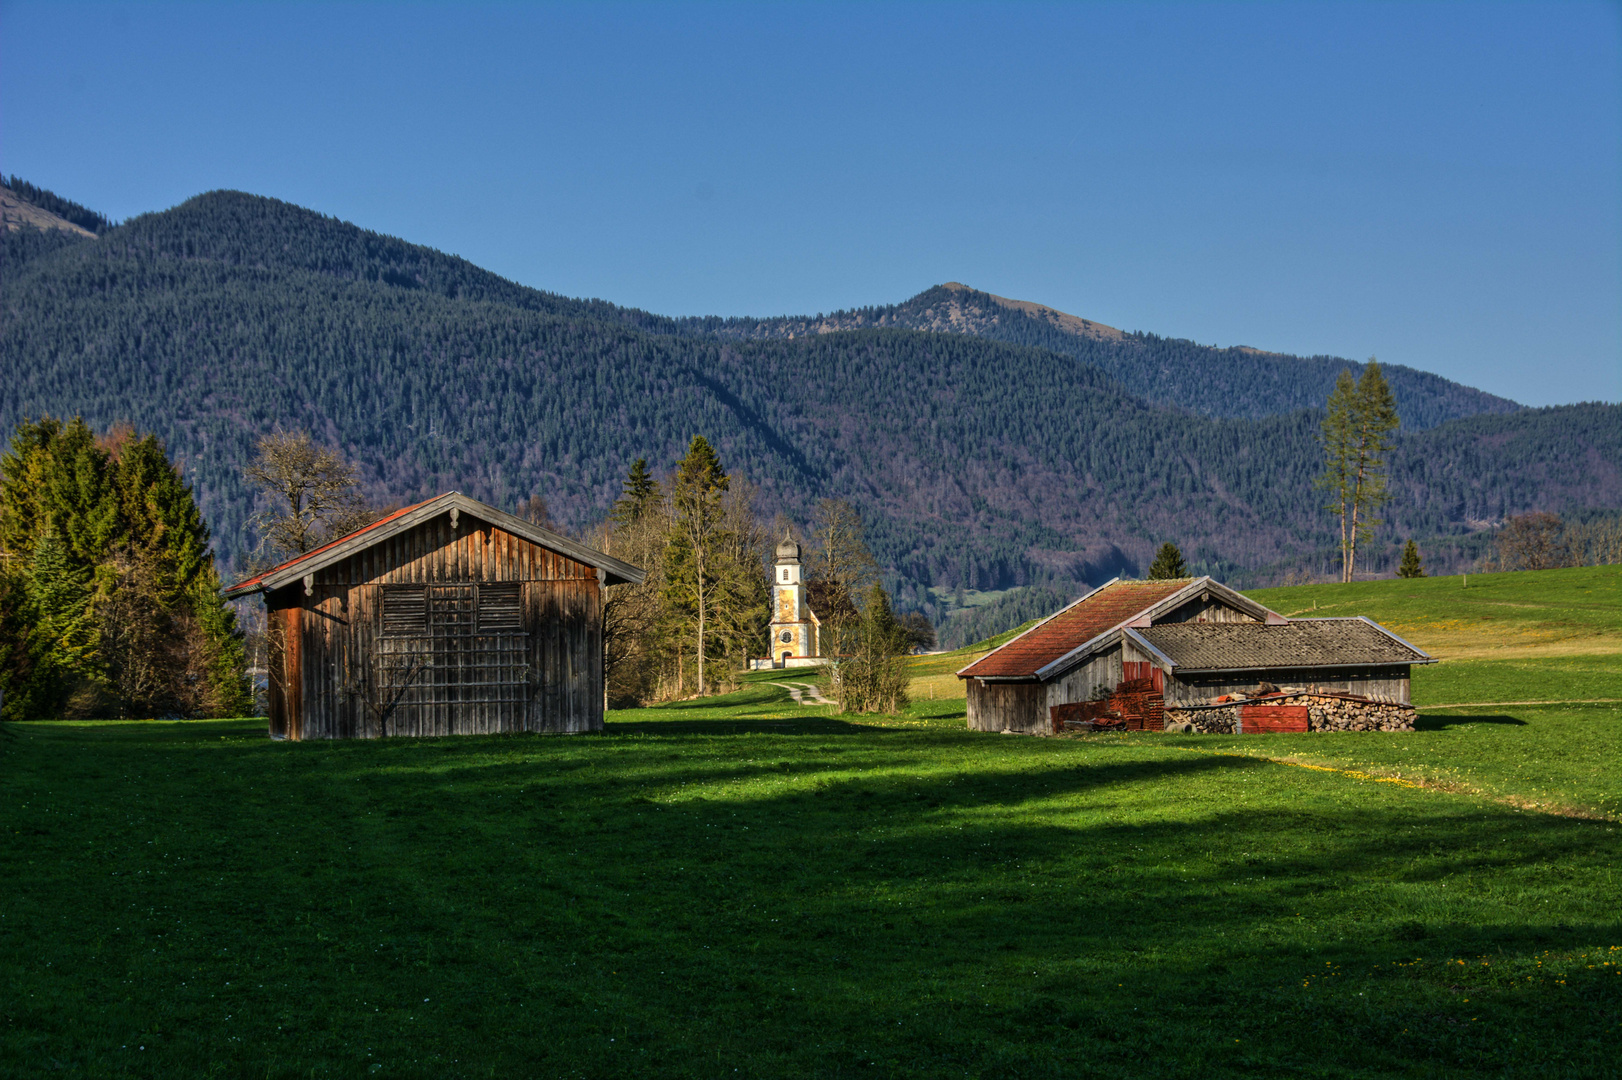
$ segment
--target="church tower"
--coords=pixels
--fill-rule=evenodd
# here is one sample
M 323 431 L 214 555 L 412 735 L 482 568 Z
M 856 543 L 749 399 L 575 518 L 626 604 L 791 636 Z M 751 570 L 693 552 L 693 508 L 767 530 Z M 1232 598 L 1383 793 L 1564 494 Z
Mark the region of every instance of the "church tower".
M 770 654 L 774 667 L 808 666 L 817 662 L 819 621 L 807 602 L 800 545 L 786 534 L 784 540 L 777 545 L 774 569 L 772 616 L 770 628 Z

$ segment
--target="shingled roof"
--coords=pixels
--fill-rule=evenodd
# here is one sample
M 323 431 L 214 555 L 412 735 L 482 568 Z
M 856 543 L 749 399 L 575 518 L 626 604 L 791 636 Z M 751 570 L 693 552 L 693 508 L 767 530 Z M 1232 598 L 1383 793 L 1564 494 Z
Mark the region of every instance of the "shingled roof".
M 1183 672 L 1398 665 L 1431 663 L 1435 660 L 1365 617 L 1292 620 L 1282 625 L 1203 623 L 1171 623 L 1133 629 L 1132 635 L 1145 640 Z
M 1145 611 L 1196 583 L 1186 578 L 1166 581 L 1111 581 L 958 672 L 959 677 L 1010 679 L 1035 678 L 1041 669 L 1065 656 L 1092 639 L 1131 621 Z

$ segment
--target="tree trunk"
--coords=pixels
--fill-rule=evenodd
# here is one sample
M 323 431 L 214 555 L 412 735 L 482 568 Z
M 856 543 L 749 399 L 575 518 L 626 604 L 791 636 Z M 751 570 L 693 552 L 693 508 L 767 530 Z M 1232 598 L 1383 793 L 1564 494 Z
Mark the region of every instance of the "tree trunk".
M 706 693 L 705 666 L 706 595 L 705 578 L 705 562 L 702 545 L 695 552 L 695 559 L 697 578 L 698 622 L 697 643 L 697 665 L 698 693 L 701 697 Z

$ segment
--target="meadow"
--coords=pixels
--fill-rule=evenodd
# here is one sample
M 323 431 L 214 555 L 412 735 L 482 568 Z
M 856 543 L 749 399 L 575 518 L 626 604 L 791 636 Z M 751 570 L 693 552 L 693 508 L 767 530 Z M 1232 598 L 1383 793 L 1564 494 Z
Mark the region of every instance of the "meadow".
M 1069 1076 L 1608 1077 L 1622 1071 L 1622 811 L 1614 774 L 1622 749 L 1622 682 L 1606 659 L 1618 636 L 1617 568 L 1469 579 L 1472 609 L 1451 603 L 1449 579 L 1281 590 L 1257 596 L 1284 612 L 1368 613 L 1450 660 L 1415 675 L 1422 729 L 1410 734 L 1017 738 L 965 731 L 962 696 L 923 695 L 900 717 L 850 717 L 793 702 L 768 672 L 726 697 L 610 714 L 606 735 L 328 744 L 269 743 L 262 721 L 11 725 L 0 744 L 0 1076 Z M 928 689 L 954 657 L 921 658 L 915 688 Z M 1515 626 L 1474 637 L 1451 624 L 1468 618 Z

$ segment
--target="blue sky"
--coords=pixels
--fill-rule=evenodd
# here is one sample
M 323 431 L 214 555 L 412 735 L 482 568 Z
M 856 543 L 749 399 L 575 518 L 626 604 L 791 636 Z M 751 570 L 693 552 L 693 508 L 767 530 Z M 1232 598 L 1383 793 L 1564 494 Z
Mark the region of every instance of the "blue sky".
M 0 2 L 0 167 L 116 217 L 165 208 L 209 188 L 267 194 L 462 256 L 528 285 L 676 314 L 783 314 L 897 301 L 950 279 L 1126 328 L 1220 343 L 1407 363 L 1535 405 L 1622 397 L 1622 17 L 1616 4 L 591 4 L 51 4 Z

